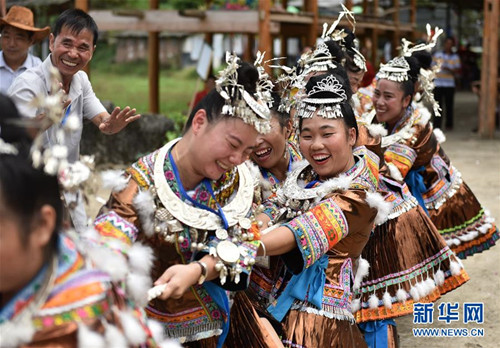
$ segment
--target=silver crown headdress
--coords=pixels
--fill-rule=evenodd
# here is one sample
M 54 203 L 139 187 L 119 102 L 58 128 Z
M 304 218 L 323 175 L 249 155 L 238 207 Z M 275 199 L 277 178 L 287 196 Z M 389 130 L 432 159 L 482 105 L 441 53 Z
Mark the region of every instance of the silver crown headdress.
M 435 86 L 433 81 L 442 62 L 438 62 L 429 70 L 421 68 L 419 72 L 419 79 L 420 85 L 423 91 L 423 99 L 433 106 L 433 111 L 436 116 L 441 116 L 441 109 L 434 97 L 433 91 Z M 421 51 L 431 51 L 436 46 L 438 37 L 443 33 L 443 30 L 436 26 L 434 30 L 434 34 L 432 33 L 430 24 L 426 24 L 427 42 L 415 45 L 411 42 L 403 38 L 401 52 L 405 56 L 411 56 L 414 52 Z
M 420 51 L 430 51 L 436 46 L 438 37 L 443 33 L 443 29 L 436 26 L 434 30 L 434 35 L 431 31 L 431 27 L 429 23 L 426 24 L 427 39 L 428 37 L 427 42 L 415 45 L 410 41 L 402 37 L 402 42 L 401 51 L 402 55 L 409 57 L 415 52 Z
M 307 94 L 304 98 L 299 101 L 297 111 L 297 116 L 303 118 L 312 118 L 316 112 L 318 116 L 329 119 L 343 117 L 340 104 L 347 101 L 347 95 L 343 86 L 337 78 L 333 75 L 329 74 L 317 83 Z
M 301 56 L 298 63 L 304 68 L 302 75 L 306 76 L 312 72 L 325 72 L 330 69 L 334 69 L 338 66 L 334 63 L 334 58 L 330 52 L 327 45 L 323 42 L 319 42 L 316 46 L 312 52 L 308 52 Z
M 222 114 L 229 115 L 241 118 L 244 122 L 253 126 L 260 134 L 267 134 L 270 130 L 270 112 L 268 103 L 273 101 L 270 95 L 272 89 L 272 85 L 268 75 L 263 68 L 259 66 L 264 55 L 259 52 L 256 63 L 259 74 L 259 82 L 256 88 L 256 92 L 253 96 L 245 90 L 244 86 L 238 84 L 238 78 L 239 58 L 229 52 L 226 52 L 226 62 L 228 65 L 224 70 L 219 73 L 219 77 L 216 81 L 216 89 L 219 94 L 225 100 L 225 104 L 222 109 Z
M 328 24 L 326 23 L 323 24 L 323 32 L 321 38 L 325 41 L 332 40 L 337 42 L 342 48 L 345 52 L 347 50 L 344 39 L 348 35 L 343 29 L 339 30 L 336 29 L 341 20 L 345 17 L 352 27 L 352 32 L 355 33 L 355 26 L 356 22 L 353 11 L 348 10 L 342 3 L 341 5 L 343 10 L 339 14 L 339 16 L 335 22 L 328 29 Z M 349 49 L 351 49 L 353 53 L 353 61 L 356 66 L 363 71 L 367 71 L 366 64 L 366 60 L 364 56 L 359 52 L 357 48 L 354 47 Z
M 404 57 L 400 56 L 392 59 L 386 64 L 381 64 L 379 71 L 376 75 L 377 79 L 385 79 L 397 82 L 401 82 L 409 80 L 408 71 L 410 70 L 410 66 Z

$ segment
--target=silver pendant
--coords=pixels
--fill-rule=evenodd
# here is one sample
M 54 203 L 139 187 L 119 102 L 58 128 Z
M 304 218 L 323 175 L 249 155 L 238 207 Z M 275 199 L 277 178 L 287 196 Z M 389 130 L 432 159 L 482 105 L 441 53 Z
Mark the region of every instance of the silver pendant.
M 239 220 L 239 224 L 243 229 L 247 229 L 247 230 L 251 228 L 251 223 L 250 219 L 246 218 L 243 218 Z
M 217 229 L 215 232 L 216 237 L 220 240 L 224 240 L 228 238 L 228 234 L 227 230 L 223 229 Z
M 229 241 L 225 240 L 227 241 L 223 241 L 219 242 L 216 248 L 219 258 L 226 263 L 232 264 L 238 261 L 240 256 L 240 252 L 238 247 L 233 243 Z
M 167 226 L 169 231 L 173 233 L 181 232 L 184 229 L 182 225 L 178 220 L 174 219 L 174 220 L 167 221 Z

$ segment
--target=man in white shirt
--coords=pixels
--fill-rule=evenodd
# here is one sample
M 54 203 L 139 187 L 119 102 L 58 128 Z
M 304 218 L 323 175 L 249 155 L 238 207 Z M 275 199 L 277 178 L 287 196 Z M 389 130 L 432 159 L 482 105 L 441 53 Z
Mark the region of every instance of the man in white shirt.
M 34 17 L 32 11 L 26 7 L 18 6 L 12 6 L 5 17 L 0 18 L 0 41 L 2 49 L 0 52 L 0 93 L 6 94 L 8 89 L 15 78 L 29 68 L 39 65 L 41 63 L 41 59 L 29 53 L 29 49 L 33 44 L 42 40 L 47 37 L 50 31 L 50 27 L 40 28 L 34 27 Z
M 117 106 L 110 115 L 95 95 L 87 75 L 82 69 L 86 66 L 91 59 L 96 46 L 98 31 L 97 25 L 90 15 L 79 9 L 71 9 L 63 12 L 57 19 L 49 39 L 49 46 L 51 53 L 41 65 L 28 70 L 16 78 L 8 90 L 9 95 L 15 103 L 22 116 L 32 118 L 43 118 L 45 111 L 34 106 L 32 102 L 35 97 L 53 94 L 58 91 L 51 91 L 50 68 L 55 67 L 59 72 L 62 79 L 60 85 L 66 94 L 65 109 L 65 117 L 76 116 L 80 121 L 80 126 L 65 137 L 65 144 L 68 150 L 68 162 L 73 163 L 79 159 L 79 146 L 82 133 L 83 119 L 91 120 L 105 134 L 114 134 L 120 131 L 129 123 L 139 118 L 134 109 L 127 107 L 122 110 Z M 83 201 L 78 197 L 77 208 L 70 211 L 73 222 L 77 230 L 82 230 L 87 224 Z M 57 132 L 63 125 L 54 125 L 44 132 L 44 145 L 48 146 L 58 143 Z M 71 206 L 69 201 L 75 198 L 66 197 L 66 203 Z

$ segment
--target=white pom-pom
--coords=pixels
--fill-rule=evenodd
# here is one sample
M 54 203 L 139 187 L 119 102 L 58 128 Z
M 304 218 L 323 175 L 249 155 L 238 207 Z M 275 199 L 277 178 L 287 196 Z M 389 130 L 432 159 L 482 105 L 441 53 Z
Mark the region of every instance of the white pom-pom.
M 428 294 L 432 293 L 435 288 L 436 288 L 436 284 L 434 280 L 430 277 L 428 277 L 425 281 L 426 286 L 428 290 Z
M 106 346 L 109 347 L 124 348 L 128 347 L 128 344 L 126 339 L 122 333 L 116 326 L 109 324 L 106 325 L 105 336 Z
M 376 137 L 380 136 L 382 137 L 387 136 L 388 132 L 387 131 L 382 124 L 371 124 L 366 126 L 369 132 L 373 137 Z
M 389 214 L 392 208 L 392 204 L 385 201 L 381 194 L 374 192 L 367 192 L 366 197 L 366 201 L 370 207 L 377 209 L 377 214 L 374 221 L 375 225 L 380 225 L 386 221 Z
M 134 316 L 134 315 L 126 311 L 120 312 L 120 317 L 124 333 L 128 340 L 130 344 L 135 345 L 140 345 L 146 342 L 147 337 L 145 332 L 139 322 Z
M 357 261 L 357 267 L 355 276 L 354 280 L 353 289 L 355 290 L 359 289 L 362 279 L 368 275 L 370 265 L 366 259 L 364 259 L 360 256 Z
M 149 237 L 154 234 L 154 228 L 153 217 L 156 206 L 155 205 L 153 197 L 149 191 L 139 191 L 137 195 L 134 197 L 133 202 L 134 207 L 136 208 L 142 225 L 144 233 Z
M 406 301 L 408 295 L 406 291 L 404 289 L 400 288 L 401 289 L 398 289 L 396 293 L 396 297 L 398 301 L 398 302 L 402 303 Z
M 128 253 L 129 263 L 132 272 L 138 273 L 144 275 L 149 275 L 151 270 L 152 265 L 154 258 L 153 249 L 140 243 L 135 243 L 130 249 Z
M 352 299 L 351 308 L 352 313 L 355 313 L 361 309 L 361 302 L 359 298 L 357 298 L 353 300 Z
M 412 286 L 410 290 L 410 295 L 414 301 L 415 302 L 417 302 L 420 298 L 419 292 L 417 288 L 414 286 Z
M 451 261 L 450 264 L 450 270 L 452 275 L 459 275 L 461 272 L 461 268 L 462 268 L 460 264 L 459 263 L 455 261 Z
M 24 320 L 20 323 L 13 324 L 13 323 L 8 321 L 0 326 L 0 347 L 17 347 L 22 345 L 31 341 L 34 334 L 35 330 L 32 324 L 31 318 Z
M 378 308 L 379 302 L 379 300 L 376 294 L 375 293 L 370 296 L 368 301 L 369 307 L 370 309 L 374 309 Z
M 118 170 L 108 170 L 101 173 L 102 184 L 104 188 L 110 189 L 114 192 L 119 192 L 123 190 L 127 185 L 131 177 L 124 176 L 122 171 Z
M 400 171 L 393 163 L 389 162 L 387 162 L 387 168 L 388 166 L 390 176 L 394 179 L 399 181 L 403 181 L 403 177 Z
M 113 281 L 119 281 L 124 280 L 128 272 L 127 262 L 125 258 L 122 254 L 114 252 L 106 247 L 96 247 L 89 250 L 87 255 L 96 267 L 108 273 Z
M 392 299 L 391 295 L 387 291 L 387 289 L 383 296 L 382 300 L 385 307 L 389 309 L 393 308 L 392 307 Z
M 154 340 L 157 342 L 161 342 L 161 341 L 165 340 L 164 329 L 163 325 L 159 322 L 155 320 L 151 319 L 147 319 L 147 325 L 150 330 Z
M 167 339 L 159 343 L 160 348 L 182 348 L 182 346 L 179 341 L 172 339 Z
M 104 337 L 98 333 L 90 330 L 86 325 L 80 324 L 78 328 L 78 347 L 83 348 L 103 348 L 107 347 Z
M 417 123 L 422 126 L 424 126 L 428 123 L 432 116 L 429 110 L 425 107 L 420 107 L 419 110 L 420 115 Z
M 64 127 L 65 128 L 70 131 L 76 131 L 80 129 L 81 125 L 80 119 L 75 115 L 71 116 L 68 116 L 68 118 L 66 120 Z
M 444 134 L 441 129 L 437 128 L 433 130 L 434 136 L 435 136 L 439 144 L 446 142 L 446 138 Z
M 435 274 L 434 276 L 434 280 L 437 286 L 442 286 L 444 284 L 445 280 L 445 275 L 443 271 L 442 270 L 438 270 Z
M 133 273 L 132 273 L 127 276 L 127 292 L 130 297 L 141 307 L 147 306 L 148 300 L 147 296 L 147 292 L 152 286 L 152 281 L 149 276 Z
M 477 228 L 477 229 L 480 233 L 485 234 L 489 231 L 490 228 L 492 228 L 492 224 L 488 223 L 487 223 L 485 224 L 484 224 Z
M 419 297 L 422 298 L 426 296 L 427 296 L 427 288 L 424 282 L 418 282 L 415 286 L 418 291 Z

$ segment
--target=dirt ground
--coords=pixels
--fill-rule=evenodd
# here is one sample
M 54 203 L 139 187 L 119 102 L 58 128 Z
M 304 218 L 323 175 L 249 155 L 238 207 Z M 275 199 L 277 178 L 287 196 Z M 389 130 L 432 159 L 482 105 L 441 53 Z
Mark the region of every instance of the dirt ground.
M 475 255 L 462 262 L 470 277 L 470 281 L 458 289 L 444 296 L 434 307 L 434 324 L 422 325 L 414 325 L 412 315 L 397 319 L 397 328 L 400 339 L 400 347 L 405 348 L 421 347 L 436 348 L 462 347 L 467 348 L 491 348 L 500 346 L 500 274 L 500 245 L 481 254 Z M 471 188 L 485 208 L 490 210 L 492 216 L 500 223 L 500 132 L 496 132 L 494 140 L 484 140 L 471 130 L 476 127 L 477 117 L 477 97 L 471 93 L 459 92 L 455 97 L 455 130 L 445 132 L 447 139 L 443 147 L 455 166 L 462 174 L 463 179 Z M 436 328 L 484 328 L 484 337 L 454 338 L 417 338 L 413 336 L 412 329 L 417 327 Z M 461 310 L 464 302 L 484 302 L 484 324 L 473 323 L 463 324 Z M 437 320 L 438 312 L 438 304 L 442 302 L 458 302 L 460 306 L 460 320 L 449 325 Z M 94 217 L 102 203 L 96 201 L 91 201 L 88 212 Z M 107 199 L 110 190 L 100 190 L 97 194 L 103 199 Z
M 400 346 L 404 348 L 422 347 L 435 348 L 463 347 L 467 348 L 500 347 L 500 301 L 499 296 L 500 290 L 500 245 L 462 261 L 471 280 L 458 289 L 444 296 L 434 307 L 434 324 L 422 325 L 413 324 L 413 316 L 407 316 L 396 320 L 397 328 L 400 338 Z M 462 174 L 463 179 L 470 187 L 485 209 L 490 210 L 491 214 L 497 221 L 497 227 L 500 220 L 500 135 L 497 130 L 494 140 L 483 140 L 476 134 L 471 132 L 477 120 L 477 98 L 473 94 L 461 92 L 455 96 L 455 129 L 445 133 L 447 139 L 443 147 L 453 164 Z M 417 338 L 413 336 L 412 329 L 417 327 L 438 328 L 484 328 L 484 337 L 454 338 Z M 484 302 L 484 323 L 479 325 L 475 323 L 462 324 L 462 311 L 463 302 Z M 438 312 L 438 305 L 442 302 L 459 302 L 460 321 L 448 324 L 437 320 Z

